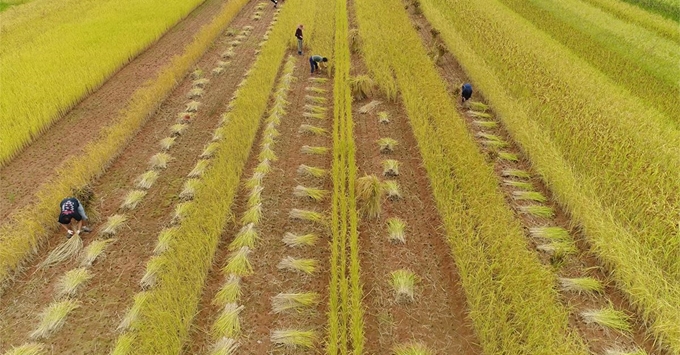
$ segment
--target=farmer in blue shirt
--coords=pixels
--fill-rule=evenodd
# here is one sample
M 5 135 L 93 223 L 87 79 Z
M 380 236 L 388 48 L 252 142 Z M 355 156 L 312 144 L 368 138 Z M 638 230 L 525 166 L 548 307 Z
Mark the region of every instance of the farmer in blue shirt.
M 464 103 L 471 98 L 473 92 L 472 85 L 469 83 L 464 83 L 461 89 L 462 103 Z
M 319 70 L 319 62 L 328 62 L 328 58 L 317 55 L 314 55 L 309 58 L 309 60 L 311 68 L 311 73 L 313 74 L 316 69 L 317 73 Z

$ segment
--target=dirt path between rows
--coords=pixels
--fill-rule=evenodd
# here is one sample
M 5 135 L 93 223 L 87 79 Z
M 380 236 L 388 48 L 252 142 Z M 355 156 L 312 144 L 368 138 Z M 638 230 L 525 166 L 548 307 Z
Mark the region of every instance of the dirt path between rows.
M 325 336 L 329 265 L 329 229 L 310 222 L 295 221 L 289 218 L 289 212 L 294 208 L 327 212 L 330 208 L 330 194 L 320 203 L 293 196 L 294 188 L 298 185 L 320 188 L 332 193 L 332 182 L 329 176 L 318 178 L 302 176 L 296 171 L 301 164 L 327 169 L 331 167 L 331 153 L 317 156 L 302 154 L 300 150 L 303 145 L 332 147 L 332 81 L 328 80 L 325 84 L 308 83 L 309 71 L 307 56 L 297 58 L 294 74 L 296 80 L 291 87 L 287 100 L 289 104 L 278 128 L 280 134 L 273 148 L 278 158 L 263 181 L 263 217 L 257 229 L 260 237 L 250 258 L 255 274 L 243 278 L 241 299 L 238 303 L 246 308 L 240 313 L 242 333 L 238 339 L 240 343 L 239 354 L 320 354 L 323 348 L 321 344 L 315 349 L 307 351 L 303 349 L 287 350 L 275 347 L 269 340 L 272 330 L 296 328 L 307 330 L 315 330 L 321 340 Z M 214 267 L 210 272 L 193 329 L 192 339 L 186 354 L 205 353 L 214 341 L 210 335 L 210 328 L 219 314 L 219 308 L 211 303 L 220 286 L 224 283 L 225 277 L 220 271 L 230 255 L 226 248 L 241 227 L 238 223 L 225 232 Z M 276 314 L 272 312 L 271 298 L 282 292 L 313 292 L 321 295 L 318 306 L 306 309 L 300 313 L 294 310 Z M 310 94 L 305 88 L 313 85 L 327 89 L 326 94 L 312 94 L 328 98 L 324 106 L 328 109 L 325 120 L 304 117 L 305 96 Z M 316 260 L 319 266 L 311 276 L 291 271 L 278 269 L 279 262 L 286 256 Z M 319 238 L 316 245 L 292 248 L 283 243 L 282 238 L 286 232 L 298 234 L 315 233 Z M 322 136 L 305 135 L 298 132 L 301 124 L 311 124 L 325 129 L 330 133 Z M 234 212 L 238 219 L 244 213 L 247 203 L 247 192 L 245 188 L 236 199 Z M 260 147 L 259 143 L 254 147 L 243 177 L 250 178 L 258 162 L 257 157 Z M 259 131 L 257 143 L 261 140 L 263 126 Z
M 0 215 L 8 216 L 20 208 L 33 202 L 35 194 L 40 186 L 54 177 L 54 170 L 70 157 L 81 155 L 86 145 L 97 138 L 101 129 L 115 122 L 120 111 L 125 108 L 134 92 L 142 86 L 145 82 L 154 78 L 173 56 L 180 55 L 193 38 L 205 24 L 209 23 L 225 2 L 224 0 L 206 0 L 156 42 L 107 80 L 101 87 L 85 98 L 63 117 L 55 122 L 50 129 L 38 137 L 16 157 L 5 166 L 0 168 L 0 209 Z
M 480 150 L 484 152 L 489 163 L 493 164 L 508 205 L 514 211 L 525 228 L 527 236 L 527 248 L 536 252 L 543 264 L 561 278 L 573 278 L 590 277 L 604 284 L 604 292 L 592 294 L 560 291 L 560 300 L 570 311 L 569 323 L 573 330 L 579 334 L 594 354 L 602 354 L 612 350 L 634 351 L 638 347 L 650 354 L 667 354 L 663 351 L 654 347 L 653 339 L 645 334 L 645 326 L 632 307 L 625 299 L 623 294 L 614 286 L 614 282 L 592 252 L 584 234 L 552 197 L 550 190 L 533 170 L 530 161 L 524 157 L 521 148 L 513 142 L 512 137 L 500 123 L 497 127 L 484 127 L 474 122 L 484 120 L 498 122 L 493 111 L 487 111 L 489 118 L 479 118 L 458 102 L 459 114 L 464 117 L 471 133 L 476 137 Z M 547 252 L 538 251 L 539 246 L 546 244 L 546 239 L 530 235 L 530 229 L 538 227 L 559 227 L 567 231 L 575 243 L 577 250 L 574 255 L 557 256 Z M 629 316 L 632 331 L 628 333 L 604 328 L 595 324 L 586 324 L 580 314 L 581 312 L 605 308 L 610 305 Z M 465 82 L 471 82 L 460 65 L 450 53 L 444 52 L 437 61 L 438 70 L 448 86 L 450 94 L 460 101 L 460 85 Z M 546 202 L 540 203 L 512 198 L 520 189 L 503 183 L 509 178 L 502 175 L 506 169 L 519 169 L 530 173 L 530 178 L 514 180 L 530 183 L 535 191 L 539 192 L 547 198 Z M 440 40 L 432 36 L 437 34 L 424 16 L 414 14 L 412 5 L 409 14 L 419 32 L 424 45 L 432 50 L 432 56 L 440 46 Z M 522 208 L 530 205 L 540 205 L 552 208 L 554 216 L 549 218 L 533 216 L 522 212 Z M 499 150 L 484 144 L 480 134 L 491 134 L 499 137 L 509 145 Z M 499 158 L 499 151 L 516 155 L 519 159 L 514 162 Z M 482 95 L 475 92 L 471 100 L 484 102 Z
M 127 214 L 129 220 L 118 236 L 118 240 L 108 247 L 103 258 L 99 259 L 90 269 L 95 276 L 77 296 L 82 305 L 69 315 L 63 328 L 44 341 L 53 354 L 82 354 L 105 353 L 111 349 L 118 334 L 114 331 L 132 302 L 132 298 L 140 289 L 139 282 L 145 271 L 145 263 L 152 255 L 158 234 L 169 223 L 174 207 L 179 201 L 178 195 L 189 171 L 193 168 L 205 146 L 212 139 L 212 133 L 237 85 L 254 61 L 256 49 L 271 20 L 273 12 L 270 6 L 265 9 L 260 21 L 251 20 L 257 2 L 253 1 L 244 8 L 229 27 L 241 30 L 246 25 L 255 27 L 242 43 L 235 48 L 236 54 L 223 74 L 215 75 L 211 73 L 234 37 L 222 35 L 199 61 L 197 65 L 210 80 L 200 101 L 201 106 L 184 134 L 177 138 L 175 144 L 168 152 L 173 158 L 137 208 Z M 96 197 L 95 207 L 102 217 L 116 214 L 125 194 L 134 188 L 136 177 L 147 170 L 149 158 L 160 151 L 159 140 L 169 136 L 169 127 L 177 122 L 178 116 L 189 100 L 186 96 L 192 85 L 192 79 L 188 76 L 177 87 L 102 178 L 93 184 Z M 32 264 L 0 301 L 0 320 L 1 348 L 22 344 L 38 323 L 38 314 L 54 297 L 53 289 L 56 281 L 66 271 L 78 265 L 72 262 L 62 264 L 42 272 L 35 272 L 36 266 Z M 42 261 L 48 252 L 65 240 L 60 232 L 50 237 L 48 244 L 35 259 L 36 263 Z M 99 223 L 91 234 L 83 236 L 86 247 L 95 238 L 103 223 Z

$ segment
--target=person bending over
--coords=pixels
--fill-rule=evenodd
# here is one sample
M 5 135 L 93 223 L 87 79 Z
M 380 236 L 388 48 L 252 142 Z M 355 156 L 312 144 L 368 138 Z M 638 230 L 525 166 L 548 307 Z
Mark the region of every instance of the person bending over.
M 464 83 L 461 89 L 462 103 L 464 103 L 471 98 L 473 92 L 472 85 L 469 83 Z
M 309 58 L 310 65 L 311 67 L 311 71 L 312 75 L 316 70 L 318 73 L 319 69 L 319 63 L 322 62 L 328 62 L 328 59 L 319 55 L 314 55 Z
M 88 227 L 83 225 L 83 221 L 87 221 L 88 218 L 80 201 L 74 197 L 68 197 L 61 201 L 60 206 L 60 214 L 58 220 L 61 226 L 67 233 L 67 238 L 80 233 L 81 231 L 85 232 L 89 232 L 92 230 Z

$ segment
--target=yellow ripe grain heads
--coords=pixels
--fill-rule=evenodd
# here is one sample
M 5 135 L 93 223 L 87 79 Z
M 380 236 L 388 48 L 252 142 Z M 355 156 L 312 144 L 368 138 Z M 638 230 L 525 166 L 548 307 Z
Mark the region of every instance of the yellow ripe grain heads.
M 195 80 L 192 82 L 192 86 L 195 88 L 204 88 L 210 81 L 210 80 L 206 78 L 202 78 L 200 79 Z
M 187 176 L 187 177 L 192 178 L 197 178 L 202 177 L 210 164 L 210 160 L 204 159 L 202 159 L 197 162 L 195 166 L 192 170 Z
M 386 111 L 377 112 L 379 113 L 377 114 L 379 123 L 383 124 L 387 124 L 390 123 L 389 113 Z
M 229 246 L 229 250 L 232 251 L 246 247 L 253 249 L 255 248 L 255 244 L 258 239 L 258 234 L 255 228 L 255 223 L 248 223 L 247 225 L 243 226 Z
M 270 172 L 271 170 L 271 160 L 267 159 L 264 159 L 260 161 L 260 162 L 256 167 L 254 171 L 254 172 L 259 173 L 266 174 Z
M 193 100 L 195 101 L 191 101 L 188 103 L 186 105 L 185 111 L 188 112 L 197 112 L 201 105 L 201 103 L 197 101 Z
M 378 140 L 377 143 L 379 147 L 381 153 L 388 153 L 393 152 L 398 143 L 397 141 L 391 138 L 386 137 Z
M 249 208 L 253 207 L 262 203 L 262 199 L 261 197 L 263 190 L 264 192 L 264 187 L 261 185 L 255 185 L 251 190 L 248 197 L 247 205 Z
M 522 190 L 529 191 L 533 190 L 534 189 L 533 185 L 529 182 L 518 181 L 514 180 L 506 179 L 503 181 L 504 185 L 514 187 Z
M 399 175 L 399 165 L 400 165 L 399 161 L 392 159 L 382 160 L 383 172 L 383 174 L 386 176 L 394 177 Z
M 494 121 L 482 120 L 476 120 L 472 122 L 477 126 L 483 128 L 494 128 L 498 127 L 498 123 Z
M 47 338 L 48 337 L 63 325 L 69 313 L 79 307 L 81 305 L 77 300 L 67 299 L 62 301 L 52 303 L 40 314 L 40 322 L 37 328 L 30 334 L 30 338 L 33 339 Z
M 137 206 L 143 199 L 146 196 L 147 192 L 146 190 L 131 190 L 126 196 L 123 202 L 120 207 L 123 210 L 134 210 Z
M 289 214 L 290 218 L 295 219 L 314 222 L 318 223 L 323 224 L 325 223 L 325 219 L 322 213 L 314 211 L 298 209 L 292 209 Z
M 376 218 L 380 215 L 382 199 L 385 191 L 383 185 L 377 176 L 373 175 L 368 175 L 357 179 L 356 184 L 357 192 L 356 196 L 358 201 L 361 205 L 360 210 L 365 217 L 372 218 Z
M 376 109 L 382 104 L 382 102 L 378 100 L 373 100 L 367 104 L 364 105 L 359 108 L 359 113 L 364 114 L 369 114 L 375 110 Z
M 235 303 L 229 303 L 224 306 L 220 315 L 213 325 L 212 330 L 213 338 L 218 339 L 225 337 L 230 338 L 235 338 L 241 333 L 241 327 L 239 317 L 240 312 L 245 308 L 243 305 L 238 305 Z
M 314 234 L 297 235 L 293 233 L 286 232 L 283 237 L 283 241 L 287 246 L 292 247 L 297 247 L 314 246 L 318 240 L 318 236 Z
M 308 118 L 312 118 L 321 120 L 325 120 L 326 119 L 326 115 L 323 113 L 304 112 L 303 112 L 302 116 Z
M 84 249 L 81 264 L 82 267 L 89 267 L 93 265 L 97 258 L 99 258 L 109 244 L 111 244 L 118 239 L 112 238 L 107 239 L 99 239 L 92 242 Z
M 435 355 L 435 353 L 422 343 L 410 342 L 411 343 L 402 344 L 395 346 L 393 350 L 395 355 Z
M 212 71 L 211 71 L 213 75 L 219 75 L 225 72 L 226 69 L 223 67 L 218 66 L 214 68 L 213 67 Z
M 398 218 L 395 217 L 387 219 L 387 223 L 388 239 L 395 243 L 399 243 L 406 244 L 405 235 L 405 231 L 406 223 L 402 220 Z
M 319 304 L 320 300 L 320 297 L 318 293 L 280 293 L 272 298 L 272 309 L 274 313 L 281 313 L 290 310 L 295 310 L 299 311 L 305 308 L 313 307 Z
M 305 187 L 301 185 L 297 185 L 294 190 L 294 195 L 298 197 L 307 198 L 311 199 L 315 201 L 320 201 L 324 199 L 324 198 L 330 193 L 326 190 L 315 188 Z
M 278 158 L 275 153 L 271 148 L 269 145 L 265 145 L 261 150 L 259 154 L 258 155 L 258 159 L 261 161 L 267 160 L 271 161 L 275 161 L 279 159 Z
M 537 205 L 530 205 L 526 206 L 521 206 L 520 209 L 521 212 L 527 214 L 537 217 L 550 218 L 554 217 L 554 211 L 551 207 L 547 206 Z
M 154 249 L 154 254 L 158 256 L 159 255 L 165 252 L 169 249 L 172 242 L 176 238 L 177 232 L 177 228 L 164 228 L 159 234 L 157 243 Z
M 238 349 L 240 345 L 235 339 L 223 337 L 216 342 L 208 354 L 211 355 L 234 355 Z
M 639 349 L 624 350 L 622 349 L 608 349 L 605 351 L 605 355 L 647 355 L 647 353 L 645 350 Z
M 199 79 L 203 77 L 203 72 L 200 68 L 196 68 L 191 74 L 191 78 L 194 79 Z
M 28 343 L 20 346 L 14 347 L 6 352 L 5 351 L 4 355 L 45 355 L 46 353 L 45 345 L 40 343 Z
M 307 95 L 305 95 L 305 100 L 308 102 L 318 104 L 325 104 L 327 100 L 327 98 L 319 96 Z
M 127 312 L 121 322 L 116 329 L 119 331 L 126 331 L 132 327 L 136 322 L 139 318 L 141 307 L 147 302 L 149 298 L 149 291 L 143 291 L 135 294 L 133 304 Z
M 74 296 L 77 293 L 78 289 L 94 276 L 89 270 L 84 267 L 74 269 L 70 270 L 63 275 L 57 282 L 55 289 L 57 296 L 57 298 L 70 297 Z
M 255 172 L 252 176 L 245 181 L 244 186 L 247 189 L 253 189 L 258 188 L 262 186 L 262 182 L 266 174 L 264 173 Z
M 137 188 L 144 189 L 149 189 L 155 182 L 159 176 L 158 172 L 154 170 L 150 170 L 142 174 L 137 178 L 136 183 Z
M 160 146 L 163 151 L 167 151 L 175 144 L 176 138 L 177 137 L 167 137 L 162 139 L 161 139 L 159 143 Z
M 263 204 L 259 203 L 258 204 L 251 207 L 244 213 L 241 219 L 241 223 L 245 225 L 252 223 L 253 224 L 258 224 L 260 220 L 262 217 L 262 205 Z
M 500 152 L 498 152 L 498 157 L 503 160 L 514 162 L 520 161 L 518 155 L 513 153 L 502 151 Z
M 492 118 L 491 114 L 486 113 L 482 112 L 472 111 L 468 111 L 467 114 L 473 117 L 477 118 L 488 119 Z
M 328 110 L 328 108 L 323 106 L 309 104 L 305 104 L 303 107 L 304 110 L 308 112 L 317 113 L 326 113 Z
M 558 281 L 560 285 L 561 290 L 566 292 L 585 293 L 601 293 L 604 289 L 603 284 L 598 280 L 591 277 L 583 277 L 579 278 L 559 278 Z
M 216 142 L 213 142 L 208 144 L 200 156 L 200 158 L 204 159 L 208 159 L 213 157 L 218 148 L 219 148 L 220 144 Z
M 176 224 L 180 222 L 185 218 L 188 213 L 188 212 L 192 206 L 192 202 L 190 201 L 186 201 L 188 202 L 183 202 L 176 205 L 172 221 L 170 221 L 174 224 Z
M 222 287 L 215 296 L 213 300 L 213 304 L 222 307 L 226 306 L 229 303 L 234 303 L 238 301 L 241 296 L 241 277 L 234 275 L 229 275 L 227 280 Z
M 299 129 L 298 132 L 303 134 L 307 134 L 320 136 L 324 136 L 328 134 L 328 132 L 326 129 L 319 127 L 307 124 L 302 124 Z
M 468 104 L 470 108 L 470 109 L 481 112 L 486 112 L 489 108 L 489 106 L 481 102 L 473 101 L 469 101 Z
M 308 166 L 304 164 L 301 164 L 298 168 L 297 170 L 298 174 L 305 176 L 309 176 L 319 178 L 323 177 L 327 175 L 327 171 L 324 169 L 316 167 Z
M 199 87 L 193 87 L 195 88 L 191 88 L 189 92 L 186 94 L 187 98 L 194 100 L 200 98 L 204 93 L 204 89 Z
M 277 266 L 277 268 L 283 270 L 298 271 L 307 274 L 313 274 L 318 266 L 318 261 L 313 259 L 297 259 L 290 256 L 286 256 Z
M 401 269 L 391 272 L 391 284 L 395 292 L 395 296 L 397 301 L 405 301 L 409 302 L 414 301 L 414 289 L 416 281 L 416 275 L 412 271 L 408 270 Z
M 375 84 L 373 80 L 367 75 L 357 75 L 359 76 L 352 77 L 349 82 L 352 94 L 355 100 L 359 101 L 367 98 L 373 95 Z
M 544 195 L 539 192 L 531 191 L 514 191 L 513 194 L 513 198 L 517 200 L 526 200 L 540 202 L 545 202 L 548 200 L 547 199 Z
M 158 280 L 158 276 L 161 271 L 165 266 L 166 260 L 161 256 L 153 256 L 148 260 L 146 267 L 146 271 L 141 280 L 140 281 L 140 286 L 145 290 L 152 288 L 155 286 Z
M 249 256 L 251 252 L 251 249 L 245 246 L 244 246 L 230 255 L 228 263 L 222 269 L 222 274 L 232 274 L 238 276 L 247 276 L 252 274 L 253 270 L 249 260 Z
M 235 52 L 233 48 L 229 48 L 229 49 L 225 51 L 221 54 L 222 58 L 226 59 L 230 59 L 234 57 L 236 53 Z
M 395 201 L 401 199 L 402 197 L 399 186 L 397 181 L 393 180 L 387 180 L 383 182 L 383 188 L 388 199 L 392 201 Z
M 193 178 L 195 179 L 189 179 L 185 181 L 183 188 L 180 194 L 179 195 L 180 199 L 187 201 L 188 200 L 192 200 L 196 191 L 199 187 L 201 183 L 201 179 L 197 179 Z
M 596 324 L 606 329 L 612 329 L 628 333 L 632 331 L 629 321 L 630 317 L 623 312 L 616 310 L 611 306 L 600 309 L 592 310 L 581 312 L 580 315 L 585 322 L 589 324 L 592 323 Z
M 53 266 L 70 259 L 76 257 L 81 250 L 83 246 L 83 242 L 79 234 L 76 234 L 71 237 L 65 242 L 61 244 L 56 248 L 39 264 L 38 269 L 45 269 Z
M 109 238 L 115 236 L 124 225 L 127 219 L 125 215 L 120 214 L 116 214 L 109 217 L 105 225 L 100 232 L 100 235 L 105 238 Z
M 274 344 L 291 348 L 297 348 L 295 347 L 312 349 L 318 341 L 318 336 L 314 331 L 310 331 L 289 329 L 290 330 L 277 330 L 272 333 L 270 339 Z
M 170 155 L 166 153 L 158 153 L 151 157 L 151 158 L 149 162 L 150 166 L 150 168 L 156 170 L 168 168 L 167 167 L 168 162 L 172 159 Z M 181 125 L 179 126 L 185 127 L 185 125 Z

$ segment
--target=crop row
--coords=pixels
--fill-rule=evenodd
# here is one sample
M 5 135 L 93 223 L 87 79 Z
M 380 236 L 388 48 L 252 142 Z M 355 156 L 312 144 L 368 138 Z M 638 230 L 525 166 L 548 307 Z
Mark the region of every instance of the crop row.
M 459 269 L 474 326 L 486 353 L 541 354 L 587 354 L 587 349 L 568 329 L 568 313 L 559 303 L 554 288 L 555 276 L 542 267 L 534 254 L 526 249 L 522 230 L 499 190 L 495 174 L 479 151 L 447 93 L 446 88 L 430 61 L 402 6 L 397 0 L 357 2 L 358 23 L 367 64 L 381 87 L 389 90 L 398 87 L 416 137 L 437 205 L 444 222 L 454 258 Z
M 49 4 L 34 10 L 40 13 L 49 13 L 49 18 L 24 21 L 15 18 L 13 26 L 4 26 L 3 45 L 6 50 L 0 51 L 0 87 L 4 88 L 0 101 L 0 166 L 2 166 L 64 114 L 87 94 L 101 85 L 105 80 L 161 36 L 168 29 L 200 4 L 203 0 L 182 1 L 178 0 L 167 1 L 149 0 L 139 1 L 127 0 L 120 2 L 100 1 L 72 8 Z M 58 13 L 51 13 L 52 7 L 57 7 Z
M 616 87 L 601 81 L 601 75 L 575 61 L 569 62 L 562 56 L 569 56 L 554 42 L 527 26 L 507 9 L 492 1 L 482 1 L 473 10 L 461 3 L 450 1 L 428 0 L 423 2 L 423 12 L 441 33 L 448 46 L 488 99 L 514 138 L 522 147 L 559 202 L 583 227 L 599 258 L 610 270 L 619 286 L 644 317 L 657 340 L 677 351 L 680 347 L 680 288 L 678 284 L 678 262 L 672 255 L 677 246 L 678 183 L 678 138 L 675 132 L 662 129 L 649 120 L 656 113 L 642 107 Z M 468 20 L 477 23 L 494 23 L 493 27 L 471 31 L 465 29 Z M 534 95 L 530 91 L 516 92 L 523 84 L 537 88 Z M 488 59 L 492 56 L 502 58 L 504 64 Z M 491 32 L 491 38 L 482 35 Z
M 255 62 L 246 81 L 238 91 L 238 95 L 231 104 L 225 121 L 220 129 L 224 136 L 210 166 L 204 174 L 200 184 L 196 187 L 193 201 L 184 208 L 182 221 L 175 231 L 167 251 L 158 257 L 163 267 L 157 274 L 156 287 L 149 291 L 144 302 L 139 305 L 139 322 L 132 330 L 119 338 L 116 349 L 117 353 L 124 354 L 134 350 L 134 354 L 179 353 L 187 336 L 189 327 L 195 314 L 206 277 L 212 263 L 222 230 L 232 218 L 231 213 L 232 202 L 239 186 L 240 177 L 254 141 L 256 133 L 265 110 L 280 66 L 271 63 L 281 63 L 287 46 L 287 40 L 303 5 L 301 0 L 288 0 L 277 23 Z
M 604 73 L 614 82 L 628 89 L 632 95 L 640 98 L 665 114 L 662 119 L 676 129 L 680 126 L 680 96 L 677 95 L 678 87 L 677 79 L 680 75 L 680 41 L 668 39 L 657 33 L 631 22 L 626 19 L 622 20 L 594 6 L 578 1 L 563 1 L 541 0 L 529 1 L 501 0 L 510 8 L 530 21 L 537 27 L 559 41 L 573 52 Z
M 582 188 L 606 207 L 607 212 L 640 240 L 660 268 L 676 279 L 680 274 L 680 261 L 664 250 L 677 243 L 677 217 L 680 212 L 680 147 L 680 131 L 668 128 L 659 112 L 646 106 L 568 50 L 497 1 L 484 1 L 474 8 L 464 8 L 465 16 L 456 16 L 454 9 L 463 4 L 456 1 L 433 0 L 424 3 L 424 8 L 437 9 L 443 20 L 453 20 L 447 27 L 467 39 L 467 44 L 487 65 L 508 94 L 521 101 L 522 108 L 551 140 L 578 178 L 583 179 Z M 485 31 L 469 28 L 474 19 L 479 23 L 495 23 Z
M 680 34 L 677 30 L 677 23 L 670 19 L 668 19 L 654 13 L 651 13 L 640 8 L 622 1 L 612 0 L 585 0 L 616 16 L 624 20 L 635 23 L 647 29 L 655 32 L 669 39 L 676 41 L 680 41 Z
M 332 171 L 334 188 L 332 202 L 331 235 L 331 271 L 329 309 L 329 336 L 326 354 L 362 354 L 365 342 L 361 284 L 358 243 L 358 218 L 356 206 L 356 176 L 357 172 L 353 131 L 351 90 L 349 86 L 350 56 L 348 37 L 349 25 L 346 1 L 335 1 L 334 91 L 333 161 Z
M 53 210 L 64 197 L 85 186 L 104 172 L 118 154 L 122 152 L 129 141 L 142 126 L 153 111 L 157 109 L 158 105 L 170 92 L 196 61 L 248 1 L 240 0 L 227 3 L 211 23 L 203 28 L 186 48 L 182 55 L 174 58 L 159 74 L 155 79 L 148 82 L 142 88 L 135 92 L 128 106 L 114 124 L 104 129 L 100 139 L 88 145 L 83 155 L 72 158 L 56 169 L 55 178 L 41 187 L 38 192 L 36 203 L 19 211 L 13 219 L 0 227 L 0 293 L 23 264 L 35 253 L 55 227 L 55 223 Z

